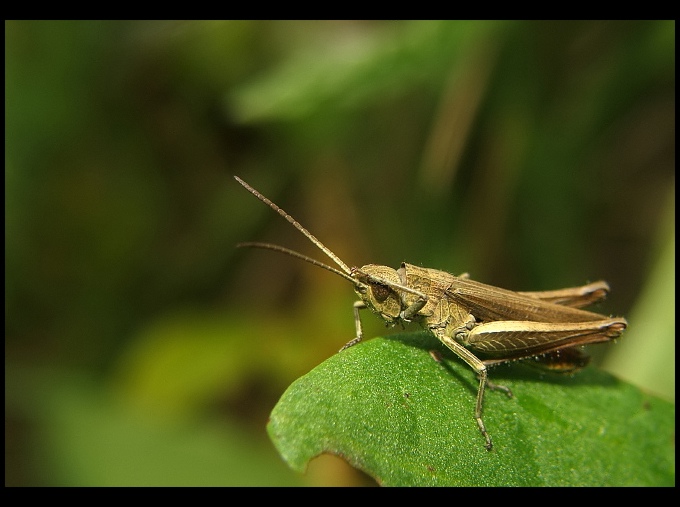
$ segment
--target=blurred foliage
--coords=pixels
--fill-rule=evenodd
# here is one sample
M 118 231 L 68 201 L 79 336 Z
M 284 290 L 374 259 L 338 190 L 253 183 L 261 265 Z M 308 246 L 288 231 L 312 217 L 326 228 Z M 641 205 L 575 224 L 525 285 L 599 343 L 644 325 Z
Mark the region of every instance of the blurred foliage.
M 315 250 L 295 230 L 237 185 L 231 175 L 238 174 L 300 220 L 348 264 L 408 262 L 458 273 L 467 271 L 477 280 L 517 290 L 553 289 L 605 278 L 613 289 L 601 312 L 628 316 L 630 325 L 619 346 L 593 348 L 597 355 L 636 342 L 628 358 L 617 358 L 643 388 L 674 400 L 674 310 L 655 313 L 653 332 L 648 332 L 648 309 L 665 308 L 675 271 L 666 246 L 674 239 L 675 23 L 671 21 L 488 22 L 482 21 L 194 21 L 5 21 L 6 128 L 5 185 L 6 484 L 366 484 L 366 478 L 333 460 L 300 479 L 277 458 L 265 431 L 267 416 L 286 386 L 331 355 L 353 335 L 352 294 L 346 282 L 296 260 L 267 252 L 234 250 L 235 243 L 254 239 L 274 242 L 309 253 Z M 383 333 L 382 323 L 369 317 L 364 321 L 367 338 Z M 666 372 L 662 379 L 643 374 L 654 369 Z

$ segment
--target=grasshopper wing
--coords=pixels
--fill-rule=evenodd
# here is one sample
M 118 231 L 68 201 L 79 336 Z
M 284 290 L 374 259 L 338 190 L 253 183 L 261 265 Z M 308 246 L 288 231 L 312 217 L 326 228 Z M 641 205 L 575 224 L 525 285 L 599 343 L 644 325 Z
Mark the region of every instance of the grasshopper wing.
M 446 291 L 447 297 L 465 308 L 479 321 L 484 322 L 513 320 L 518 321 L 547 322 L 585 322 L 606 319 L 603 315 L 583 310 L 570 306 L 566 306 L 533 296 L 529 293 L 520 293 L 481 283 L 476 281 L 458 277 L 455 277 Z

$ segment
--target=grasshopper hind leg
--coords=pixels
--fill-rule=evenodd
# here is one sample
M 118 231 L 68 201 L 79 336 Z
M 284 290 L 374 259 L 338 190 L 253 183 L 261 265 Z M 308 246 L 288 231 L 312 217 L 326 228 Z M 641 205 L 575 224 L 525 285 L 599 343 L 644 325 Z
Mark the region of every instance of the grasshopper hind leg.
M 439 340 L 467 364 L 477 373 L 479 380 L 479 384 L 476 401 L 474 416 L 479 429 L 482 435 L 485 439 L 485 448 L 490 451 L 493 446 L 491 438 L 487 431 L 482 418 L 484 394 L 487 386 L 493 389 L 498 387 L 508 393 L 509 389 L 501 386 L 497 386 L 488 382 L 488 377 L 487 366 L 471 352 L 445 333 L 443 329 L 432 328 L 432 330 Z
M 493 446 L 491 438 L 487 431 L 482 418 L 483 399 L 485 390 L 488 383 L 486 366 L 480 373 L 479 371 L 479 385 L 476 404 L 475 414 L 475 418 L 480 431 L 485 439 L 485 448 L 489 451 L 491 451 Z

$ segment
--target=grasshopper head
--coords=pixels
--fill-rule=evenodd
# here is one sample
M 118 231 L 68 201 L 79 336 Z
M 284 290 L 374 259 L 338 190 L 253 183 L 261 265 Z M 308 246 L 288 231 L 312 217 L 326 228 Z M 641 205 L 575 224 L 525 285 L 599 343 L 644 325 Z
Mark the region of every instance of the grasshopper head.
M 401 299 L 399 295 L 393 287 L 393 284 L 400 284 L 400 278 L 398 273 L 395 269 L 385 266 L 373 264 L 369 264 L 360 268 L 352 267 L 350 275 L 356 281 L 355 288 L 356 292 L 367 306 L 374 312 L 381 316 L 387 323 L 391 323 L 395 321 L 399 318 L 402 308 Z

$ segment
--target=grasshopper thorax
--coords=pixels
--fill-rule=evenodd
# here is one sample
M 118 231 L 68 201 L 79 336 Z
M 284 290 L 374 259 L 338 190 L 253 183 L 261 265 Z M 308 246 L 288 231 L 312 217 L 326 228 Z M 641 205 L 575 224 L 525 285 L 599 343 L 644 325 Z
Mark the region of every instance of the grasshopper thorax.
M 395 288 L 401 284 L 401 280 L 398 271 L 387 266 L 373 264 L 369 264 L 359 268 L 353 267 L 349 275 L 358 282 L 355 286 L 355 291 L 366 305 L 388 323 L 392 323 L 399 319 L 402 311 L 402 299 Z

